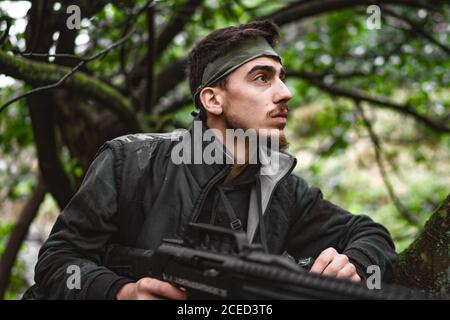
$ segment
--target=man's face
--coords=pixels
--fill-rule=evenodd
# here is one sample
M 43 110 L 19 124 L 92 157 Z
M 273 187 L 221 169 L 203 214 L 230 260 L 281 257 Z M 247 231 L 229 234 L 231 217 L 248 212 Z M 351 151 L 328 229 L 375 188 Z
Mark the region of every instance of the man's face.
M 284 130 L 288 115 L 288 109 L 287 102 L 292 98 L 292 94 L 284 83 L 284 70 L 278 60 L 268 57 L 259 57 L 243 65 L 237 69 L 228 76 L 226 88 L 224 92 L 223 116 L 226 123 L 226 127 L 232 129 L 240 128 L 245 130 L 251 128 L 255 129 L 259 132 L 260 129 L 273 129 L 279 135 L 282 149 L 285 138 Z

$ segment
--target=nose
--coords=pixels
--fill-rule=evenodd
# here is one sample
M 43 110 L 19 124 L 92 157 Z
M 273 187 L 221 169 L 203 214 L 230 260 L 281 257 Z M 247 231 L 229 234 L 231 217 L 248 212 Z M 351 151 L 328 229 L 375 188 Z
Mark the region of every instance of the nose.
M 276 85 L 274 95 L 274 101 L 272 101 L 276 104 L 285 103 L 289 101 L 292 97 L 292 93 L 286 85 L 282 80 L 278 78 L 276 82 Z

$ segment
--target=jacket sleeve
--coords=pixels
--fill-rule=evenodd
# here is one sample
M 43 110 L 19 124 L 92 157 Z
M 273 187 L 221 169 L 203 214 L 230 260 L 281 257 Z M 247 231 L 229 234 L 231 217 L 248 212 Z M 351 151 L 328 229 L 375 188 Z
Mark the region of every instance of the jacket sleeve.
M 104 149 L 96 158 L 89 169 L 80 188 L 57 219 L 49 237 L 41 249 L 35 269 L 35 281 L 38 288 L 48 299 L 114 299 L 119 289 L 132 280 L 117 275 L 106 268 L 99 265 L 101 261 L 103 250 L 111 237 L 118 229 L 114 222 L 114 217 L 117 210 L 117 195 L 114 172 L 114 159 L 113 152 L 109 149 Z M 79 289 L 75 277 L 78 269 L 81 273 Z
M 296 189 L 295 209 L 298 217 L 291 227 L 287 237 L 287 243 L 286 250 L 295 257 L 300 258 L 310 256 L 316 258 L 324 250 L 329 247 L 333 247 L 340 253 L 347 255 L 356 268 L 358 273 L 362 279 L 368 279 L 367 266 L 372 265 L 380 266 L 382 281 L 390 281 L 394 273 L 397 261 L 397 257 L 394 244 L 386 228 L 364 215 L 355 215 L 324 199 L 321 191 L 317 188 L 308 186 L 304 180 L 299 178 Z

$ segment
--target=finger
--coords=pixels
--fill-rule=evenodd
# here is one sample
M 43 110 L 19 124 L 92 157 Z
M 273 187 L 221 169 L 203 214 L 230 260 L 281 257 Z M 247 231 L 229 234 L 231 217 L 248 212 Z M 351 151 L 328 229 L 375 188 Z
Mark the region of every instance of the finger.
M 327 249 L 323 251 L 315 261 L 312 267 L 311 266 L 310 272 L 317 273 L 321 274 L 332 260 L 333 260 L 334 256 L 338 254 L 336 250 L 333 248 L 327 248 Z
M 186 292 L 181 290 L 170 284 L 166 282 L 160 282 L 160 284 L 156 285 L 153 292 L 156 295 L 162 298 L 173 300 L 183 300 L 187 298 L 187 296 Z
M 155 295 L 162 298 L 169 299 L 178 300 L 182 300 L 187 298 L 186 292 L 179 289 L 170 284 L 170 283 L 151 278 L 145 278 L 141 280 L 142 282 L 140 287 L 138 287 L 138 291 L 144 291 L 151 295 Z
M 348 263 L 349 261 L 347 256 L 342 254 L 337 254 L 331 262 L 325 269 L 322 274 L 328 276 L 336 276 L 340 270 L 344 268 Z
M 361 278 L 360 277 L 356 272 L 350 279 L 352 281 L 357 282 L 361 282 Z
M 351 263 L 347 263 L 337 274 L 337 278 L 342 278 L 349 279 L 353 277 L 356 273 L 356 269 L 354 265 Z
M 158 296 L 151 294 L 150 294 L 146 292 L 140 292 L 142 293 L 138 293 L 137 296 L 136 300 L 164 300 L 164 299 Z

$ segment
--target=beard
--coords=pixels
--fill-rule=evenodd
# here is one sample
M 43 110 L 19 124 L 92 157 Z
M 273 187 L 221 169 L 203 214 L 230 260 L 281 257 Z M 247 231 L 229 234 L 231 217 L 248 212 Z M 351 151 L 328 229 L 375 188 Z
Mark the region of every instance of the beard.
M 277 135 L 277 137 L 270 136 L 269 135 L 267 139 L 269 148 L 272 148 L 272 140 L 273 138 L 277 138 L 278 140 L 278 147 L 281 151 L 285 151 L 289 147 L 289 143 L 290 144 L 285 135 L 284 131 L 281 131 L 280 129 L 280 134 Z
M 285 151 L 288 147 L 290 143 L 287 139 L 282 126 L 276 131 L 279 133 L 272 135 L 267 135 L 265 138 L 267 142 L 267 146 L 270 150 L 274 146 L 273 139 L 278 139 L 278 150 Z M 231 116 L 224 114 L 224 118 L 227 129 L 231 129 L 235 130 L 237 129 L 241 129 L 245 131 L 250 129 L 254 129 L 254 128 L 246 126 L 241 120 Z M 257 129 L 258 133 L 258 147 L 259 145 L 259 141 L 261 138 Z M 270 130 L 276 130 L 275 128 Z

